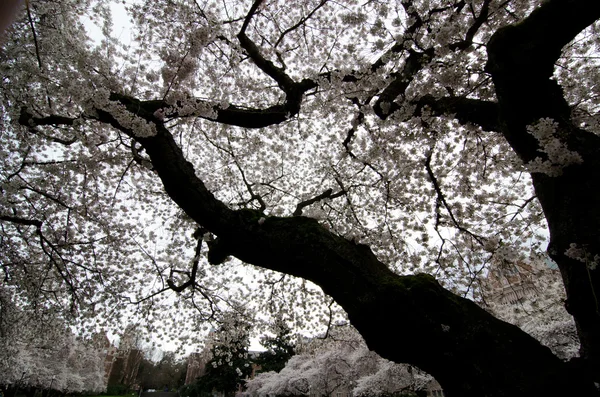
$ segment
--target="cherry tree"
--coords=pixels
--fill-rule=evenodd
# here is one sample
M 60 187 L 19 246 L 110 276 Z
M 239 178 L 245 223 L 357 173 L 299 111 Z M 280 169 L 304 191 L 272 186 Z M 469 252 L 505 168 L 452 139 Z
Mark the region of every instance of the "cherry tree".
M 367 395 L 371 396 L 390 395 L 423 389 L 433 378 L 405 364 L 396 364 L 382 358 L 368 348 L 358 333 L 350 327 L 344 326 L 330 334 L 326 340 L 315 339 L 302 348 L 302 352 L 292 357 L 280 372 L 263 372 L 247 382 L 247 392 L 253 395 L 305 395 L 330 396 L 340 393 L 358 396 Z
M 105 390 L 104 369 L 105 355 L 89 341 L 78 339 L 58 317 L 46 311 L 41 318 L 30 308 L 24 307 L 15 302 L 14 292 L 0 287 L 0 311 L 1 315 L 0 332 L 2 336 L 0 340 L 0 384 L 3 390 L 12 392 L 25 388 L 47 390 L 51 389 L 69 393 L 100 392 Z
M 114 324 L 130 303 L 152 328 L 172 312 L 172 335 L 196 335 L 224 310 L 244 304 L 266 316 L 284 311 L 300 327 L 339 316 L 338 304 L 372 350 L 387 359 L 417 366 L 437 378 L 449 396 L 597 396 L 600 370 L 600 318 L 598 314 L 600 225 L 598 84 L 599 2 L 583 0 L 465 0 L 331 1 L 327 0 L 206 2 L 134 0 L 125 8 L 132 22 L 131 41 L 122 41 L 112 30 L 112 3 L 104 0 L 30 0 L 7 31 L 1 48 L 0 255 L 4 284 L 18 288 L 22 301 L 64 316 L 78 316 L 94 327 L 100 312 Z M 566 363 L 521 329 L 496 318 L 470 300 L 480 298 L 478 283 L 494 260 L 517 261 L 546 251 L 559 267 L 566 292 L 566 310 L 573 316 L 580 344 L 579 357 Z M 90 42 L 86 29 L 94 25 L 103 39 Z

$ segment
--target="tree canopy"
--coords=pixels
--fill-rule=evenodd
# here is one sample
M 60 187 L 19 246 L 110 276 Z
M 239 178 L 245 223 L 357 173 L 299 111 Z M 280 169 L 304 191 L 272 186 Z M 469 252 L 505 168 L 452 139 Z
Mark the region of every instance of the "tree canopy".
M 600 2 L 585 0 L 376 0 L 132 1 L 120 6 L 104 0 L 29 0 L 5 33 L 0 52 L 0 168 L 0 261 L 4 290 L 18 289 L 13 302 L 24 310 L 48 311 L 62 317 L 77 316 L 92 323 L 136 309 L 150 328 L 164 325 L 170 312 L 173 336 L 200 333 L 209 321 L 222 322 L 222 311 L 257 312 L 256 319 L 285 312 L 300 327 L 317 322 L 330 323 L 342 310 L 372 350 L 389 360 L 412 364 L 436 377 L 449 396 L 597 396 L 600 379 L 600 269 L 600 189 L 596 188 L 600 172 L 599 73 L 598 62 Z M 580 357 L 566 363 L 525 332 L 492 316 L 472 301 L 480 299 L 480 282 L 490 267 L 530 260 L 546 253 L 559 267 L 566 292 L 566 310 L 573 316 L 581 345 Z M 130 41 L 113 29 L 112 14 L 131 19 Z

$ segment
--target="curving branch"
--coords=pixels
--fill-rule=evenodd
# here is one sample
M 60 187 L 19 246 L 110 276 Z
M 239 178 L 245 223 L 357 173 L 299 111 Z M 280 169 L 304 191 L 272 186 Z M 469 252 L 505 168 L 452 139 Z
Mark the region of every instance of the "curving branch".
M 191 98 L 185 105 L 186 110 L 182 113 L 183 103 L 178 101 L 174 106 L 163 100 L 154 100 L 142 101 L 127 95 L 116 93 L 110 94 L 110 100 L 116 101 L 126 106 L 130 109 L 136 109 L 142 113 L 153 114 L 159 111 L 165 112 L 161 117 L 165 119 L 172 119 L 184 117 L 196 117 L 224 124 L 249 128 L 261 128 L 282 123 L 294 117 L 300 110 L 303 94 L 318 85 L 308 80 L 296 83 L 283 103 L 263 108 L 253 108 L 234 105 L 223 106 L 209 101 Z
M 70 292 L 71 300 L 71 310 L 75 310 L 76 303 L 80 303 L 80 299 L 77 286 L 73 276 L 66 265 L 68 261 L 66 261 L 60 251 L 58 246 L 49 240 L 42 231 L 43 222 L 39 220 L 20 217 L 21 216 L 0 215 L 0 221 L 9 222 L 18 225 L 31 226 L 35 226 L 35 234 L 38 235 L 40 247 L 48 259 L 49 262 L 61 278 L 65 283 Z M 88 271 L 91 270 L 84 266 L 79 266 Z
M 278 46 L 287 34 L 297 29 L 301 26 L 317 12 L 321 8 L 330 0 L 321 0 L 318 5 L 314 8 L 305 16 L 300 19 L 297 23 L 283 31 L 274 45 L 275 49 Z
M 433 171 L 431 164 L 433 150 L 429 150 L 427 154 L 424 164 L 429 178 L 437 195 L 436 206 L 439 207 L 439 204 L 443 204 L 455 228 L 469 235 L 481 245 L 484 245 L 484 237 L 475 234 L 464 227 L 460 223 L 456 218 L 448 202 L 440 184 Z M 436 230 L 440 220 L 440 215 L 438 211 L 436 219 Z
M 452 44 L 448 47 L 453 51 L 458 50 L 464 50 L 470 47 L 473 43 L 473 39 L 475 35 L 481 27 L 487 20 L 489 16 L 489 7 L 492 0 L 484 0 L 481 6 L 479 14 L 475 19 L 472 25 L 468 29 L 464 40 Z M 474 6 L 471 3 L 470 7 Z
M 502 132 L 515 151 L 525 163 L 533 160 L 541 154 L 538 141 L 526 131 L 526 127 L 542 118 L 548 117 L 559 123 L 561 127 L 571 131 L 568 135 L 581 137 L 574 139 L 574 146 L 579 141 L 580 147 L 574 147 L 577 151 L 589 148 L 588 144 L 581 145 L 582 140 L 593 139 L 590 135 L 578 130 L 571 122 L 571 109 L 565 99 L 561 87 L 552 78 L 555 62 L 559 57 L 564 46 L 574 39 L 577 34 L 600 17 L 600 3 L 582 1 L 554 0 L 537 9 L 523 22 L 499 29 L 491 38 L 487 47 L 488 55 L 486 71 L 490 73 L 495 86 L 503 125 Z
M 315 220 L 300 216 L 285 218 L 272 216 L 267 217 L 259 211 L 246 209 L 234 211 L 218 200 L 206 188 L 164 124 L 156 122 L 156 136 L 136 137 L 132 131 L 122 126 L 108 113 L 98 110 L 98 120 L 109 124 L 138 141 L 144 148 L 171 199 L 195 221 L 217 236 L 209 250 L 209 262 L 218 263 L 230 254 L 247 263 L 313 281 L 346 310 L 352 323 L 364 337 L 370 347 L 386 358 L 415 365 L 435 376 L 449 394 L 473 397 L 482 395 L 495 396 L 525 396 L 573 392 L 573 385 L 579 385 L 581 395 L 592 395 L 587 383 L 574 371 L 531 337 L 517 328 L 495 318 L 472 302 L 455 295 L 441 287 L 433 277 L 427 275 L 397 276 L 366 246 L 354 243 L 329 231 Z M 153 120 L 151 113 L 145 115 L 149 121 Z M 558 375 L 569 373 L 567 378 Z
M 251 20 L 257 11 L 263 0 L 255 0 L 255 1 L 247 15 L 240 31 L 237 36 L 241 46 L 256 65 L 262 71 L 278 83 L 278 84 L 286 93 L 291 90 L 295 83 L 292 78 L 285 73 L 283 68 L 280 68 L 276 66 L 270 61 L 263 57 L 255 43 L 247 36 L 246 31 Z
M 254 108 L 231 105 L 224 107 L 220 104 L 200 99 L 190 99 L 186 106 L 186 110 L 182 113 L 183 103 L 179 102 L 173 106 L 165 100 L 153 100 L 141 101 L 128 95 L 117 93 L 111 93 L 109 99 L 121 103 L 136 113 L 140 112 L 153 115 L 160 111 L 164 113 L 159 117 L 154 115 L 153 119 L 173 119 L 185 117 L 196 117 L 224 124 L 249 128 L 261 128 L 282 123 L 296 116 L 300 109 L 303 94 L 318 85 L 310 80 L 304 80 L 299 83 L 296 83 L 284 103 L 262 108 Z M 78 118 L 55 115 L 40 117 L 32 115 L 27 108 L 23 107 L 20 114 L 19 123 L 24 126 L 32 128 L 36 126 L 49 125 L 55 126 L 64 125 L 73 125 Z M 45 136 L 53 141 L 67 145 L 75 142 L 75 138 L 66 140 L 54 137 Z M 94 118 L 91 114 L 83 117 Z
M 66 117 L 57 115 L 52 115 L 44 117 L 34 117 L 28 110 L 24 105 L 21 109 L 19 120 L 18 120 L 21 125 L 35 127 L 33 126 L 46 125 L 73 125 L 77 118 Z

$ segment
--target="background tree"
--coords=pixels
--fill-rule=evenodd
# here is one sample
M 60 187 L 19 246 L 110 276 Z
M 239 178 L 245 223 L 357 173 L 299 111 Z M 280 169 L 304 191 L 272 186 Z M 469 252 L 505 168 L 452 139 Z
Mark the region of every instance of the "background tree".
M 49 392 L 64 394 L 88 392 L 95 393 L 105 391 L 104 374 L 104 356 L 101 351 L 93 345 L 92 341 L 75 337 L 66 323 L 55 313 L 44 308 L 29 307 L 20 302 L 16 291 L 0 286 L 0 387 L 4 395 L 10 397 L 19 391 L 32 395 L 40 391 L 45 395 Z
M 313 339 L 304 346 L 299 354 L 292 357 L 279 373 L 274 371 L 261 373 L 247 382 L 247 391 L 252 395 L 311 395 L 334 396 L 338 393 L 356 395 L 382 396 L 403 395 L 410 395 L 425 388 L 433 378 L 404 364 L 396 364 L 382 358 L 370 351 L 358 333 L 349 326 L 342 326 L 329 333 L 326 339 Z
M 294 354 L 294 350 L 295 344 L 293 340 L 294 336 L 291 329 L 283 319 L 276 319 L 272 327 L 275 336 L 265 336 L 261 337 L 260 343 L 266 350 L 254 358 L 254 363 L 260 366 L 258 372 L 267 372 L 271 371 L 278 372 L 285 367 L 286 363 Z
M 177 360 L 174 352 L 165 352 L 162 357 L 158 362 L 154 362 L 148 359 L 143 359 L 139 369 L 137 381 L 141 388 L 145 390 L 150 389 L 162 390 L 166 389 L 170 391 L 176 390 L 183 386 L 185 381 L 187 366 L 186 360 Z
M 293 313 L 297 328 L 329 317 L 328 301 L 304 280 L 312 281 L 340 305 L 371 348 L 387 359 L 413 364 L 437 377 L 449 396 L 598 395 L 600 367 L 600 317 L 598 313 L 600 225 L 600 193 L 595 184 L 600 170 L 597 68 L 599 2 L 585 0 L 445 1 L 307 1 L 173 2 L 139 1 L 127 8 L 133 22 L 130 47 L 111 36 L 111 7 L 107 2 L 33 0 L 8 31 L 0 54 L 2 130 L 1 141 L 0 259 L 5 284 L 18 288 L 24 303 L 90 319 L 99 311 L 116 315 L 109 320 L 117 324 L 125 303 L 131 303 L 152 327 L 160 310 L 196 309 L 192 322 L 170 327 L 171 336 L 188 335 L 241 302 L 252 308 Z M 525 332 L 490 315 L 467 298 L 478 298 L 477 282 L 493 260 L 512 261 L 547 250 L 560 268 L 566 292 L 566 309 L 574 318 L 581 346 L 579 359 L 566 363 Z M 82 19 L 92 20 L 103 40 L 90 44 Z M 256 272 L 240 262 L 270 271 Z
M 212 395 L 213 392 L 221 392 L 228 396 L 232 396 L 244 385 L 245 379 L 252 373 L 252 361 L 248 354 L 248 348 L 250 344 L 250 331 L 251 325 L 236 314 L 228 313 L 225 317 L 220 329 L 212 332 L 210 341 L 212 358 L 206 364 L 204 375 L 199 378 L 193 388 L 186 389 L 186 395 L 199 396 Z

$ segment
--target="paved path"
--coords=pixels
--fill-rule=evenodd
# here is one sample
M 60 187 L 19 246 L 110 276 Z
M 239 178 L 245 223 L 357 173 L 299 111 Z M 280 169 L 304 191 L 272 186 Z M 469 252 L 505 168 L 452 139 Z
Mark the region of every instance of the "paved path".
M 178 397 L 178 393 L 176 392 L 162 392 L 158 391 L 156 392 L 142 392 L 140 397 Z

